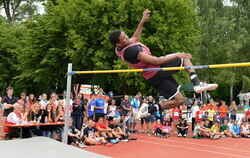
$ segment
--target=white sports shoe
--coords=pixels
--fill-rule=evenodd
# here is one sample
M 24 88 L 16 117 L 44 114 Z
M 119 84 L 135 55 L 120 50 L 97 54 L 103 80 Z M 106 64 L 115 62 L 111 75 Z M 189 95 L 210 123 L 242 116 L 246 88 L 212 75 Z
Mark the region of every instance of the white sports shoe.
M 210 91 L 211 91 L 217 88 L 218 86 L 218 84 L 212 84 L 202 83 L 201 81 L 200 85 L 196 86 L 194 86 L 194 90 L 196 93 L 200 93 L 207 90 Z
M 135 117 L 136 120 L 141 120 L 141 118 L 151 115 L 148 113 L 148 104 L 142 104 L 138 111 L 137 115 Z

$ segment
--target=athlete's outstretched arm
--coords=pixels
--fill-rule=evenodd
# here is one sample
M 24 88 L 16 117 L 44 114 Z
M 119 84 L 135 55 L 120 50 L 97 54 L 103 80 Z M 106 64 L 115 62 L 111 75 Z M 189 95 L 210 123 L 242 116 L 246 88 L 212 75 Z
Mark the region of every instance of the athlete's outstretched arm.
M 143 12 L 143 16 L 136 30 L 133 35 L 129 40 L 131 41 L 129 42 L 138 42 L 140 38 L 144 23 L 147 22 L 151 12 L 151 11 L 147 9 Z
M 153 65 L 160 65 L 174 60 L 178 58 L 188 58 L 188 59 L 192 58 L 191 54 L 187 53 L 177 53 L 162 57 L 155 57 L 142 52 L 138 55 L 137 59 L 145 63 L 147 63 Z

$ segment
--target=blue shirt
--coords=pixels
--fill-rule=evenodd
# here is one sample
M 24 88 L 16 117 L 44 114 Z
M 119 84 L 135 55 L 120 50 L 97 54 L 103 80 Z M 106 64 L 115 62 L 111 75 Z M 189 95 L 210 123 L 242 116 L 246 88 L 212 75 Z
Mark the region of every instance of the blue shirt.
M 88 108 L 88 116 L 92 116 L 94 113 L 95 100 L 91 100 L 89 105 Z
M 131 102 L 132 106 L 134 109 L 138 109 L 140 103 L 139 99 L 133 98 Z
M 102 99 L 98 98 L 95 100 L 95 103 L 96 107 L 104 107 L 105 103 L 106 102 Z M 95 113 L 104 113 L 104 109 L 95 109 Z
M 239 135 L 240 133 L 240 129 L 239 125 L 233 125 L 233 127 L 232 128 L 235 133 L 235 134 Z

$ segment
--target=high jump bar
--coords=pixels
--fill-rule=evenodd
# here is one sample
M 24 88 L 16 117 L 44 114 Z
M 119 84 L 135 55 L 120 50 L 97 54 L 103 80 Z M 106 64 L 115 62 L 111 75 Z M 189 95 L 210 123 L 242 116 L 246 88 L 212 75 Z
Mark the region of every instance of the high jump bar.
M 139 69 L 130 69 L 112 70 L 101 70 L 83 71 L 74 71 L 68 72 L 68 75 L 85 74 L 91 74 L 108 73 L 116 73 L 133 72 L 137 72 L 154 71 L 172 71 L 177 70 L 194 69 L 207 69 L 222 68 L 239 67 L 245 67 L 250 66 L 250 62 L 245 62 L 247 63 L 235 63 L 223 64 L 205 65 L 192 66 L 176 67 L 169 67 L 157 68 Z

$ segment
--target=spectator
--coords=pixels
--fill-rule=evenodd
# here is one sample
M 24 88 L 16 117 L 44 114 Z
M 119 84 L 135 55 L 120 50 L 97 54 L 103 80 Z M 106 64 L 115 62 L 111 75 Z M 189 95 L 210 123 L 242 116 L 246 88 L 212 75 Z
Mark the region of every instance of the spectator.
M 183 119 L 187 120 L 188 118 L 188 113 L 187 106 L 185 105 L 183 105 L 181 111 L 181 119 Z
M 234 137 L 234 138 L 238 136 L 233 132 L 233 131 L 229 129 L 228 125 L 228 121 L 226 119 L 223 121 L 223 125 L 222 123 L 220 127 L 220 132 L 224 132 L 224 135 L 230 137 Z
M 235 122 L 236 118 L 237 110 L 237 106 L 235 101 L 232 101 L 231 105 L 230 106 L 231 120 L 232 118 Z
M 115 138 L 112 133 L 114 131 L 110 128 L 105 124 L 104 125 L 104 121 L 102 117 L 101 116 L 96 124 L 95 122 L 95 127 L 97 130 L 99 135 L 105 138 L 105 140 L 107 140 L 111 142 L 112 143 L 116 143 L 118 142 Z
M 213 139 L 217 139 L 221 137 L 223 134 L 224 136 L 224 132 L 220 132 L 220 125 L 218 121 L 215 121 L 214 125 L 210 128 L 210 138 Z
M 98 121 L 100 117 L 104 118 L 104 114 L 105 102 L 102 98 L 103 94 L 101 91 L 98 93 L 98 97 L 95 101 L 95 108 L 94 106 L 95 110 L 95 122 L 99 122 Z
M 12 111 L 13 113 L 14 108 L 14 104 L 17 103 L 18 99 L 17 101 L 17 98 L 13 97 L 13 95 L 14 89 L 12 87 L 8 87 L 6 90 L 7 96 L 4 97 L 2 103 L 3 101 L 3 107 L 4 111 L 3 116 L 7 117 Z
M 232 129 L 233 131 L 233 126 L 234 120 L 230 118 L 227 125 L 231 131 Z
M 83 121 L 84 106 L 82 102 L 80 97 L 78 96 L 77 95 L 73 103 L 73 112 L 71 114 L 73 121 L 73 125 L 76 129 L 81 130 L 82 125 Z
M 243 107 L 244 105 L 245 93 L 242 92 L 244 91 L 240 91 L 240 92 L 237 96 L 239 99 L 240 106 Z
M 45 110 L 41 109 L 41 104 L 39 103 L 35 103 L 33 106 L 32 112 L 32 116 L 31 117 L 33 122 L 39 124 L 41 122 L 45 122 Z M 38 136 L 43 136 L 44 132 L 45 131 L 41 130 L 39 129 L 41 128 L 31 127 L 31 131 L 34 132 L 32 133 Z M 29 103 L 28 105 L 30 106 Z
M 113 131 L 112 134 L 118 138 L 119 138 L 124 141 L 127 142 L 128 140 L 128 135 L 124 132 L 122 130 L 119 126 L 118 121 L 120 121 L 116 118 L 114 118 L 114 119 L 109 126 L 109 129 L 110 127 Z
M 148 133 L 152 133 L 154 132 L 153 125 L 153 124 L 155 120 L 154 114 L 150 114 L 149 116 L 144 117 L 144 119 L 146 123 L 146 131 L 144 132 Z M 147 101 L 147 100 L 148 99 L 144 98 L 143 97 L 142 104 L 147 104 L 148 108 L 148 109 L 152 108 L 153 105 L 154 107 L 153 99 L 151 95 L 149 102 L 148 100 L 148 104 Z M 144 106 L 146 105 L 142 105 L 140 106 Z
M 180 111 L 179 107 L 175 107 L 172 111 L 173 117 L 173 124 L 175 128 L 178 123 L 180 116 Z
M 169 121 L 163 121 L 162 132 L 162 136 L 165 137 L 170 137 L 170 133 L 172 129 Z
M 202 121 L 200 122 L 195 122 L 195 126 L 194 129 L 193 134 L 195 138 L 199 138 L 204 136 L 206 132 L 206 130 L 207 129 L 203 128 L 204 122 Z
M 108 118 L 108 122 L 109 120 L 108 124 L 112 123 L 110 122 L 113 121 L 114 118 L 117 110 L 116 107 L 116 103 L 115 99 L 112 99 L 111 103 L 112 104 L 108 106 L 108 116 L 107 114 Z
M 249 122 L 250 122 L 250 109 L 249 107 L 245 113 L 245 120 Z
M 34 103 L 35 105 L 36 101 L 34 94 L 29 94 L 27 103 L 33 110 Z
M 220 114 L 220 122 L 223 123 L 225 119 L 226 121 L 227 118 L 228 108 L 226 104 L 225 105 L 225 101 L 222 101 L 222 105 L 219 107 L 218 111 Z
M 125 126 L 123 127 L 126 127 L 126 132 L 128 133 L 132 132 L 130 130 L 129 122 L 128 120 L 132 111 L 132 107 L 130 102 L 129 99 L 128 95 L 124 95 L 124 100 L 122 101 L 120 106 L 122 107 L 121 110 L 121 117 L 125 118 L 124 119 L 123 121 L 125 121 Z
M 132 99 L 131 103 L 132 107 L 132 111 L 130 119 L 130 129 L 132 133 L 135 133 L 136 131 L 136 127 L 138 120 L 137 121 L 136 116 L 138 113 L 139 108 L 140 104 L 140 94 L 137 93 L 133 99 Z
M 212 126 L 214 121 L 216 117 L 216 113 L 214 109 L 213 110 L 213 106 L 211 103 L 210 108 L 211 109 L 207 110 L 208 114 L 208 118 L 210 126 Z
M 43 93 L 41 97 L 40 103 L 42 107 L 42 109 L 45 109 L 47 105 L 49 102 L 47 100 L 47 94 L 45 93 Z
M 24 107 L 24 113 L 23 111 L 24 115 L 23 113 L 25 119 L 24 120 L 25 123 L 32 121 L 32 111 L 31 107 L 27 104 L 25 104 Z
M 246 100 L 245 105 L 249 105 L 250 93 L 250 92 L 246 92 L 248 93 L 245 93 L 245 102 Z
M 54 112 L 56 112 L 56 108 L 58 104 L 58 102 L 56 98 L 57 95 L 54 93 L 52 93 L 50 98 L 49 102 L 52 106 L 53 113 Z
M 241 136 L 246 138 L 250 138 L 250 132 L 248 122 L 245 120 L 243 120 L 243 122 L 240 128 L 240 134 Z
M 88 125 L 87 127 L 83 129 L 83 136 L 84 144 L 89 145 L 95 145 L 100 143 L 105 144 L 107 143 L 105 139 L 103 138 L 105 137 L 99 137 L 99 133 L 98 135 L 97 131 L 94 126 L 94 122 L 90 119 L 89 121 L 88 119 Z
M 160 119 L 158 119 L 154 125 L 154 135 L 157 136 L 162 136 L 162 125 Z
M 240 135 L 240 125 L 239 127 L 238 122 L 239 121 L 235 120 L 232 127 L 233 130 L 236 135 Z
M 104 113 L 104 122 L 106 123 L 108 111 L 109 101 L 110 100 L 109 96 L 105 96 L 104 102 L 105 100 L 104 107 L 103 111 Z
M 91 94 L 89 101 L 87 102 L 86 109 L 86 117 L 89 119 L 93 120 L 94 119 L 94 115 L 95 101 L 95 94 Z
M 181 119 L 180 123 L 177 125 L 178 138 L 179 137 L 184 137 L 184 139 L 187 135 L 188 129 L 188 125 L 185 119 Z
M 203 117 L 202 112 L 201 108 L 200 107 L 198 111 L 196 111 L 195 117 L 196 115 L 195 121 L 198 122 L 202 121 L 203 119 L 202 115 Z
M 210 129 L 211 127 L 210 122 L 207 118 L 204 122 L 204 127 Z
M 195 121 L 198 121 L 196 120 L 197 116 L 197 111 L 200 111 L 200 109 L 198 105 L 198 101 L 196 100 L 195 100 L 191 108 L 192 116 L 192 131 L 194 131 Z
M 22 114 L 22 105 L 16 104 L 12 105 L 14 108 L 13 112 L 9 113 L 5 122 L 5 124 L 22 124 L 26 118 L 26 114 L 24 117 Z M 21 132 L 19 128 L 11 128 L 6 126 L 5 125 L 3 130 L 9 138 L 16 138 L 20 137 L 20 132 Z M 30 138 L 31 136 L 31 134 L 28 128 L 23 128 L 23 131 L 21 137 L 24 138 Z
M 65 120 L 65 112 L 63 106 L 64 105 L 58 104 L 56 111 L 55 123 L 56 122 L 64 122 Z
M 55 118 L 53 114 L 52 106 L 49 102 L 49 104 L 47 104 L 45 109 L 45 113 L 44 117 L 46 117 L 40 121 L 42 122 L 45 123 L 53 123 L 55 120 Z M 55 127 L 51 126 L 42 126 L 40 127 L 44 132 L 44 134 L 43 135 L 48 137 L 53 138 L 54 132 Z
M 216 104 L 215 104 L 213 99 L 212 98 L 209 100 L 209 104 L 207 104 L 206 108 L 209 109 L 210 109 L 211 105 L 212 106 L 212 110 L 213 110 L 217 111 L 217 107 L 218 108 Z
M 87 147 L 82 141 L 81 134 L 82 133 L 71 124 L 73 123 L 72 119 L 69 119 L 69 123 L 68 127 L 69 125 L 68 132 L 68 143 L 69 145 L 73 143 L 77 145 L 77 146 L 81 148 L 86 147 Z
M 23 108 L 26 103 L 27 103 L 26 98 L 26 93 L 22 92 L 20 95 L 20 99 L 16 102 L 19 104 L 23 106 Z

